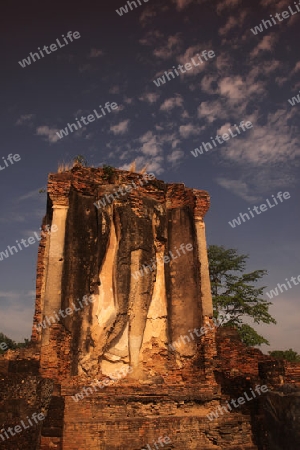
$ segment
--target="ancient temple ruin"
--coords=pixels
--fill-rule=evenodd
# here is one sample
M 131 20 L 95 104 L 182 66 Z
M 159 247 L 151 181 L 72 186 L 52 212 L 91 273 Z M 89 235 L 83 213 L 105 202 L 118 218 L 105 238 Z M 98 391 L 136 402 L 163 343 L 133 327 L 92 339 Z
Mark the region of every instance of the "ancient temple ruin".
M 206 246 L 204 217 L 209 207 L 208 192 L 187 188 L 182 184 L 166 184 L 150 174 L 144 175 L 116 170 L 108 180 L 102 169 L 77 168 L 68 172 L 49 175 L 48 202 L 46 222 L 57 225 L 57 232 L 48 234 L 42 243 L 38 263 L 38 290 L 33 332 L 33 339 L 41 346 L 41 361 L 43 373 L 52 376 L 52 366 L 48 361 L 56 358 L 55 371 L 60 370 L 70 376 L 108 374 L 127 366 L 132 368 L 130 378 L 151 380 L 152 372 L 157 376 L 167 372 L 168 359 L 161 356 L 170 352 L 170 344 L 187 335 L 183 346 L 177 345 L 173 353 L 174 368 L 184 366 L 187 361 L 196 356 L 200 340 L 198 331 L 213 315 Z M 65 337 L 64 343 L 71 358 L 62 361 L 56 346 L 62 332 Z M 56 313 L 72 308 L 73 313 L 57 319 Z M 92 296 L 91 301 L 80 308 L 79 301 L 86 296 Z M 46 319 L 46 327 L 39 325 Z
M 299 447 L 299 397 L 292 390 L 300 386 L 300 365 L 275 360 L 263 354 L 257 349 L 245 347 L 241 342 L 236 331 L 229 328 L 217 329 L 214 323 L 206 244 L 204 218 L 210 205 L 208 192 L 185 187 L 182 183 L 165 183 L 152 175 L 107 168 L 87 168 L 77 165 L 70 170 L 49 175 L 47 193 L 47 208 L 42 227 L 49 229 L 55 224 L 55 232 L 44 233 L 40 241 L 37 266 L 36 300 L 30 348 L 7 352 L 0 357 L 0 419 L 3 428 L 0 432 L 0 450 L 149 450 L 161 448 L 165 450 L 294 450 Z M 224 407 L 230 401 L 265 384 L 269 391 L 230 411 Z M 46 418 L 13 435 L 9 430 L 38 413 Z

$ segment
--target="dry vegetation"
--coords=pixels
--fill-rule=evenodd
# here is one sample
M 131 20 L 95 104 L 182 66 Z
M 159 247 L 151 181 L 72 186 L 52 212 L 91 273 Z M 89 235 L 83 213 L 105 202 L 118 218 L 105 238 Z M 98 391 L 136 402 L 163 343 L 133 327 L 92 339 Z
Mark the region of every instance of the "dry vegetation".
M 75 164 L 75 162 L 73 161 L 71 162 L 59 162 L 58 167 L 58 168 L 57 172 L 60 173 L 67 171 L 73 168 Z
M 71 170 L 74 166 L 78 165 L 78 161 L 77 163 L 74 159 L 73 161 L 65 162 L 66 161 L 60 162 L 58 163 L 58 167 L 57 172 L 60 173 Z M 133 161 L 130 165 L 129 169 L 128 170 L 129 172 L 136 173 L 144 174 L 146 171 L 148 165 L 147 164 L 139 171 L 136 170 L 136 161 Z

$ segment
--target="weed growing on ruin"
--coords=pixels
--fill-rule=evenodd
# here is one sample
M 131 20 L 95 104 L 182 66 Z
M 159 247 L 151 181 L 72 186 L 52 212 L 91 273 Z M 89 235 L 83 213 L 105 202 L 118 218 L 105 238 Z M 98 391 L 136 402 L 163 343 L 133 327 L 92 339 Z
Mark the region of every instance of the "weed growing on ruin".
M 78 166 L 87 167 L 88 164 L 87 161 L 82 154 L 78 154 L 80 155 L 76 155 L 73 160 L 74 161 L 74 165 Z
M 115 173 L 115 169 L 111 166 L 103 164 L 103 179 L 109 181 L 109 183 L 112 179 Z

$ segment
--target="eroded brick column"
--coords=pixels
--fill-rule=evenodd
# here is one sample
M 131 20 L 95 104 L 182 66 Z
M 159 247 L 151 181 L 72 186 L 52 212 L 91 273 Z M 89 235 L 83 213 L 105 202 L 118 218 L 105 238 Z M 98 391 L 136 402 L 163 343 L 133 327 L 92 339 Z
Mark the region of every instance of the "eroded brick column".
M 50 331 L 51 326 L 47 320 L 47 317 L 52 324 L 50 317 L 55 317 L 55 312 L 59 311 L 61 307 L 62 275 L 63 271 L 66 222 L 69 205 L 68 190 L 64 193 L 67 195 L 61 195 L 61 193 L 51 192 L 51 183 L 48 190 L 50 190 L 49 195 L 52 202 L 53 215 L 52 220 L 52 224 L 55 224 L 57 228 L 56 232 L 50 234 L 47 270 L 45 291 L 43 315 L 43 320 L 46 320 L 46 327 L 43 331 L 42 338 L 42 346 L 49 345 Z M 56 185 L 56 191 L 60 186 Z
M 187 188 L 182 184 L 173 184 L 168 186 L 166 202 L 167 207 L 168 229 L 168 236 L 166 252 L 168 256 L 173 255 L 169 263 L 165 265 L 167 294 L 168 298 L 168 311 L 169 339 L 172 346 L 176 348 L 176 356 L 185 357 L 190 357 L 195 355 L 197 351 L 197 337 L 193 330 L 201 328 L 201 318 L 202 320 L 200 289 L 200 278 L 198 266 L 197 242 L 195 228 L 193 212 L 194 204 L 194 198 L 192 190 Z M 183 252 L 177 251 L 181 246 L 185 248 L 189 243 L 192 247 L 192 250 Z
M 46 286 L 44 308 L 44 319 L 46 318 L 55 317 L 54 312 L 58 312 L 61 306 L 62 273 L 63 269 L 63 262 L 66 218 L 68 210 L 68 206 L 54 205 L 53 208 L 53 221 L 57 226 L 57 232 L 51 233 L 50 240 L 48 263 L 48 269 L 46 282 Z M 42 341 L 42 345 L 47 345 L 49 342 L 49 326 L 47 326 L 43 334 Z
M 211 286 L 209 274 L 209 269 L 207 249 L 205 230 L 205 224 L 203 218 L 208 210 L 210 205 L 210 201 L 208 193 L 201 191 L 193 190 L 195 197 L 195 203 L 194 214 L 197 238 L 198 250 L 198 256 L 200 264 L 201 293 L 202 309 L 202 313 L 203 317 L 213 317 L 213 307 L 211 290 Z

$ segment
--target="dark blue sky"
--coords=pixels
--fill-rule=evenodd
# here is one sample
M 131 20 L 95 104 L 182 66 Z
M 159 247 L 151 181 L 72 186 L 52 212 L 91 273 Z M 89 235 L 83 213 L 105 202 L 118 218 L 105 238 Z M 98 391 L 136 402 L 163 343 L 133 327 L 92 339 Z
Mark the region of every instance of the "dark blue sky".
M 183 182 L 189 187 L 207 190 L 211 196 L 211 208 L 206 217 L 208 243 L 232 247 L 250 255 L 248 270 L 268 269 L 268 276 L 263 279 L 268 291 L 291 277 L 300 275 L 299 252 L 299 120 L 300 104 L 291 105 L 287 100 L 297 95 L 300 88 L 300 61 L 299 56 L 300 12 L 256 34 L 250 30 L 272 15 L 295 7 L 293 1 L 187 0 L 150 0 L 120 17 L 115 10 L 126 4 L 124 0 L 109 0 L 105 4 L 87 1 L 81 4 L 27 2 L 16 5 L 7 1 L 1 12 L 1 145 L 0 164 L 3 168 L 9 154 L 20 154 L 21 160 L 0 171 L 0 251 L 38 231 L 45 211 L 46 196 L 37 192 L 46 185 L 48 172 L 57 172 L 58 163 L 71 161 L 75 155 L 83 154 L 91 165 L 98 166 L 104 164 L 127 168 L 134 159 L 139 170 L 147 163 L 147 171 L 168 182 Z M 17 341 L 30 336 L 34 306 L 35 275 L 38 243 L 0 262 L 0 330 Z M 278 325 L 256 326 L 257 330 L 270 340 L 271 346 L 262 350 L 293 348 L 300 353 L 299 326 L 300 284 L 275 297 L 270 312 L 277 319 Z M 107 102 L 116 102 L 120 107 L 116 110 L 61 139 L 55 133 L 80 117 L 90 114 Z M 191 59 L 204 51 L 214 50 L 215 57 L 158 87 L 152 82 L 174 66 L 191 63 Z M 191 151 L 242 121 L 251 121 L 253 127 L 195 158 Z M 290 192 L 290 198 L 234 228 L 228 222 L 279 192 Z M 70 31 L 79 31 L 79 38 L 23 68 L 18 63 L 40 48 L 54 44 Z

